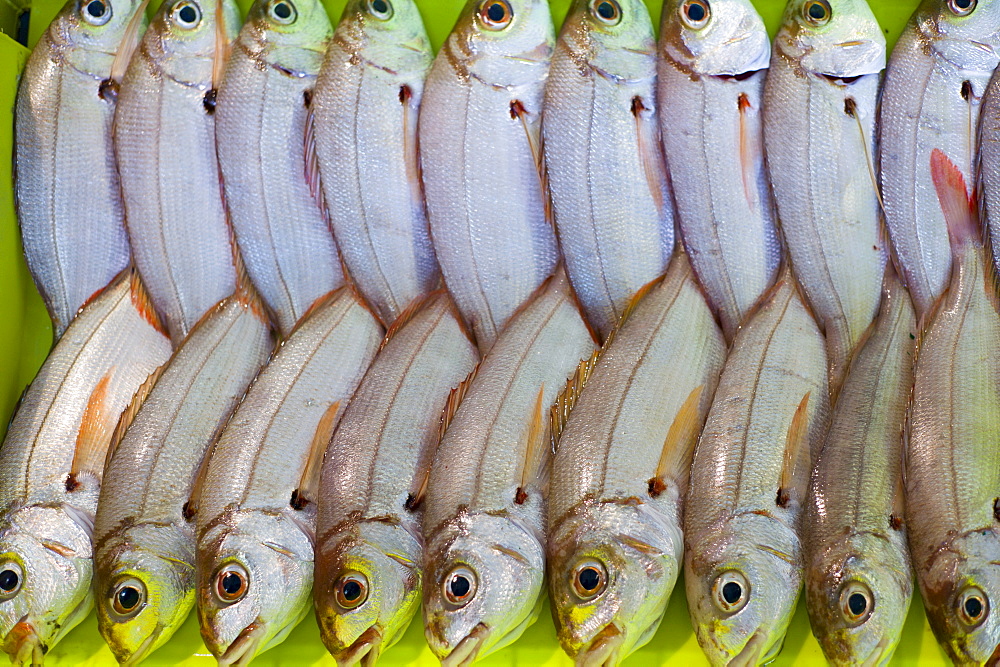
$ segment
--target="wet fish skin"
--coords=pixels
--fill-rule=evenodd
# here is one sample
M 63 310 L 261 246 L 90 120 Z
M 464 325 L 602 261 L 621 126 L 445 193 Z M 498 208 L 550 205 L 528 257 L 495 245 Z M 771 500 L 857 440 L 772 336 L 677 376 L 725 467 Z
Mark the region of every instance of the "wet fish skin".
M 196 602 L 203 640 L 221 665 L 243 665 L 283 640 L 309 610 L 313 572 L 313 547 L 316 511 L 315 479 L 309 478 L 310 461 L 319 462 L 331 434 L 320 430 L 333 427 L 376 353 L 382 337 L 382 327 L 350 289 L 337 289 L 304 319 L 257 378 L 212 450 L 197 505 Z
M 29 269 L 51 317 L 57 339 L 87 301 L 129 265 L 130 253 L 112 141 L 112 124 L 115 108 L 114 96 L 101 96 L 101 83 L 109 78 L 115 55 L 130 19 L 140 6 L 139 0 L 100 0 L 93 9 L 103 8 L 110 14 L 94 16 L 87 10 L 91 3 L 69 0 L 41 37 L 22 73 L 15 109 L 15 194 L 23 248 Z
M 260 306 L 241 294 L 223 301 L 199 323 L 171 359 L 132 422 L 107 465 L 94 527 L 95 586 L 98 627 L 119 663 L 136 664 L 167 642 L 186 618 L 194 603 L 195 531 L 187 508 L 202 460 L 260 367 L 266 362 L 274 344 L 269 324 Z M 124 606 L 117 598 L 134 594 L 134 600 Z
M 19 579 L 14 589 L 0 596 L 0 645 L 15 664 L 42 664 L 45 654 L 89 613 L 93 603 L 91 580 L 93 570 L 91 534 L 102 479 L 104 459 L 115 424 L 138 387 L 170 356 L 171 343 L 160 327 L 134 274 L 127 271 L 81 312 L 55 346 L 25 394 L 0 450 L 0 571 L 7 581 L 10 571 Z
M 555 270 L 559 255 L 553 226 L 547 221 L 538 160 L 539 126 L 543 93 L 554 42 L 554 30 L 547 0 L 468 0 L 453 30 L 435 60 L 426 80 L 418 130 L 425 197 L 432 239 L 445 282 L 460 311 L 472 327 L 482 353 L 488 351 L 507 320 Z M 502 17 L 513 16 L 505 28 L 489 29 L 480 12 L 491 11 Z
M 316 151 L 332 228 L 351 278 L 387 324 L 392 322 L 412 300 L 433 291 L 440 283 L 440 271 L 429 234 L 417 148 L 417 122 L 426 76 L 434 56 L 418 8 L 413 0 L 394 0 L 386 3 L 389 16 L 378 15 L 370 2 L 360 0 L 349 1 L 326 55 L 313 97 Z
M 1000 222 L 996 222 L 1000 217 L 1000 78 L 995 71 L 983 94 L 980 115 L 980 125 L 978 129 L 980 165 L 978 171 L 977 189 L 981 194 L 981 204 L 993 247 L 1000 247 Z
M 824 339 L 786 270 L 736 337 L 728 357 L 694 457 L 684 515 L 685 553 L 684 574 L 691 620 L 701 647 L 711 664 L 760 664 L 771 659 L 780 649 L 801 588 L 803 565 L 798 521 L 806 499 L 812 462 L 827 430 L 829 407 Z M 801 447 L 788 446 L 802 404 Z M 738 586 L 728 601 L 722 594 L 730 582 Z M 792 466 L 786 471 L 786 450 L 798 452 L 787 457 Z
M 595 345 L 574 302 L 564 273 L 560 271 L 513 317 L 479 367 L 438 448 L 427 487 L 423 518 L 424 556 L 423 614 L 426 640 L 444 665 L 467 664 L 513 642 L 538 616 L 542 602 L 544 570 L 544 473 L 547 442 L 528 443 L 533 434 L 543 436 L 548 420 L 547 409 L 580 361 L 592 353 Z M 471 585 L 462 599 L 454 595 L 463 589 L 450 586 L 459 577 Z M 524 469 L 529 450 L 538 453 L 538 462 Z M 530 426 L 537 415 L 536 429 Z
M 663 9 L 658 64 L 658 91 L 660 124 L 682 237 L 694 269 L 730 341 L 748 312 L 776 278 L 782 252 L 764 154 L 762 118 L 764 84 L 769 66 L 771 46 L 762 20 L 750 0 L 713 0 L 705 17 L 695 22 L 686 13 L 691 5 L 678 0 L 667 0 Z
M 880 128 L 880 170 L 887 225 L 907 283 L 919 315 L 927 312 L 949 283 L 951 262 L 946 222 L 936 196 L 929 166 L 930 154 L 935 148 L 944 152 L 960 169 L 972 195 L 978 163 L 977 134 L 980 106 L 988 80 L 1000 61 L 1000 6 L 993 2 L 973 3 L 970 15 L 957 17 L 947 0 L 924 0 L 914 13 L 895 46 L 887 69 L 881 101 Z
M 682 509 L 694 440 L 707 414 L 726 353 L 726 343 L 685 256 L 680 252 L 673 260 L 665 278 L 643 297 L 602 353 L 576 403 L 556 446 L 548 502 L 548 583 L 557 633 L 564 650 L 579 664 L 616 664 L 651 639 L 660 623 L 683 561 Z M 574 582 L 588 564 L 603 574 L 604 585 L 592 599 Z M 690 440 L 668 444 L 675 422 L 694 416 Z M 661 456 L 669 446 L 677 464 L 661 467 Z M 685 409 L 690 396 L 698 397 L 692 415 Z
M 898 644 L 913 592 L 913 580 L 902 510 L 902 434 L 913 376 L 917 323 L 911 299 L 893 269 L 886 276 L 879 316 L 851 365 L 815 470 L 805 522 L 805 593 L 812 629 L 829 662 L 836 665 L 887 664 Z M 856 614 L 849 604 L 859 604 Z
M 433 457 L 443 412 L 451 390 L 471 373 L 480 357 L 447 295 L 443 290 L 406 309 L 352 399 L 331 442 L 323 468 L 318 505 L 314 601 L 322 639 L 340 665 L 371 664 L 402 635 L 420 605 L 423 543 L 420 525 L 421 513 L 416 495 Z M 360 600 L 345 602 L 343 587 L 352 581 L 361 583 Z
M 874 132 L 879 75 L 885 64 L 885 39 L 865 0 L 833 0 L 827 24 L 813 26 L 805 13 L 809 0 L 788 0 L 782 26 L 774 42 L 774 51 L 764 90 L 764 137 L 768 164 L 782 229 L 795 271 L 827 340 L 831 391 L 836 394 L 851 354 L 877 313 L 887 253 L 880 229 L 879 206 L 870 160 L 875 154 Z
M 583 0 L 573 2 L 557 42 L 545 90 L 542 131 L 546 169 L 559 240 L 570 279 L 591 324 L 604 336 L 611 331 L 632 294 L 663 273 L 672 255 L 674 240 L 674 215 L 660 142 L 656 93 L 656 44 L 648 11 L 642 0 L 620 0 L 607 4 L 617 16 L 606 20 L 597 11 L 598 4 Z
M 240 14 L 234 0 L 172 0 L 160 6 L 130 63 L 120 89 L 114 123 L 114 141 L 134 260 L 153 301 L 177 345 L 208 310 L 235 291 L 237 279 L 230 227 L 226 216 L 216 150 L 215 121 L 205 96 L 212 90 L 217 37 L 216 25 L 217 3 L 222 3 L 223 33 L 227 44 L 238 31 Z

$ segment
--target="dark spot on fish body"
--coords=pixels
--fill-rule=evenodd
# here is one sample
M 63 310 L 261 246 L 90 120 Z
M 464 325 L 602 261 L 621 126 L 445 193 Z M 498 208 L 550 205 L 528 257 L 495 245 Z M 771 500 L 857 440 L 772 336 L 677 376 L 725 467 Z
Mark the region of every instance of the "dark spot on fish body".
M 512 100 L 510 104 L 510 115 L 513 120 L 518 120 L 523 116 L 527 115 L 527 111 L 523 104 L 520 100 Z
M 216 109 L 217 93 L 218 92 L 216 88 L 212 88 L 207 91 L 203 99 L 203 105 L 206 111 L 209 115 L 213 115 Z
M 741 114 L 752 108 L 752 106 L 746 93 L 740 93 L 737 100 L 737 104 L 738 110 Z
M 67 477 L 65 483 L 65 488 L 67 492 L 75 492 L 83 485 L 78 481 L 76 473 L 70 473 Z
M 786 508 L 790 500 L 790 494 L 787 490 L 783 488 L 779 488 L 776 495 L 776 502 L 777 507 Z
M 515 494 L 515 504 L 521 505 L 525 503 L 528 499 L 528 494 L 524 491 L 522 487 L 518 487 Z
M 846 97 L 844 104 L 844 113 L 848 116 L 852 118 L 857 118 L 857 104 L 854 98 L 850 97 Z M 877 249 L 877 247 L 873 245 L 873 249 Z
M 888 520 L 889 525 L 892 530 L 898 531 L 902 529 L 904 524 L 903 518 L 895 514 L 890 514 Z
M 1000 497 L 994 499 L 993 506 L 993 513 L 995 521 L 1000 521 Z
M 399 100 L 402 105 L 406 105 L 409 103 L 413 96 L 411 88 L 408 85 L 404 84 L 400 86 L 399 95 Z
M 968 101 L 972 98 L 974 93 L 971 82 L 968 80 L 964 80 L 961 85 L 961 89 L 960 93 L 964 101 Z
M 290 506 L 296 510 L 303 510 L 311 501 L 301 493 L 299 489 L 297 489 L 292 492 L 290 500 Z
M 109 78 L 104 80 L 99 84 L 98 95 L 100 99 L 112 102 L 116 101 L 119 90 L 119 83 Z
M 644 104 L 641 96 L 634 96 L 631 102 L 631 112 L 637 119 L 643 111 L 647 110 L 647 108 Z
M 303 101 L 304 105 L 307 109 L 311 108 L 313 93 L 312 89 L 307 89 L 303 91 Z
M 655 498 L 659 497 L 666 489 L 666 485 L 660 477 L 653 477 L 648 482 L 648 486 L 647 490 L 650 497 Z
M 191 505 L 190 501 L 186 501 L 182 507 L 182 516 L 185 520 L 185 521 L 189 522 L 195 517 L 195 512 Z
M 409 493 L 403 507 L 408 511 L 412 512 L 416 511 L 420 506 L 420 501 L 413 493 Z

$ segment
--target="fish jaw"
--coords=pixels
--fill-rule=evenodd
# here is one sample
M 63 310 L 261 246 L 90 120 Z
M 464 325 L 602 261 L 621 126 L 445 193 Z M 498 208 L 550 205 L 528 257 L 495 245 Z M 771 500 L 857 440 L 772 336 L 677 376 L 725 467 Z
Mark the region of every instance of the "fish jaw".
M 383 648 L 382 641 L 382 633 L 380 628 L 376 626 L 371 626 L 353 643 L 343 650 L 335 652 L 330 650 L 339 667 L 349 667 L 358 664 L 368 667 L 376 664 Z
M 576 655 L 575 662 L 576 667 L 610 667 L 618 664 L 623 657 L 622 652 L 626 639 L 625 633 L 616 623 L 611 623 L 599 632 L 589 646 Z
M 42 642 L 28 617 L 24 617 L 7 633 L 3 643 L 3 649 L 8 655 L 13 665 L 42 665 L 47 648 Z
M 441 658 L 442 667 L 462 667 L 472 664 L 476 659 L 483 645 L 490 634 L 487 625 L 480 623 L 474 627 L 472 631 L 461 640 L 449 654 Z

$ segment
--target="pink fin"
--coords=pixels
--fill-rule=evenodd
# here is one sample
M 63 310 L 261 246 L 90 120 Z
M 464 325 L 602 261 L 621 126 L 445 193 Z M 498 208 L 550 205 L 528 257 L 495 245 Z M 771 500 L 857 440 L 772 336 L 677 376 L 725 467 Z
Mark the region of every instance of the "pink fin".
M 942 150 L 935 149 L 931 152 L 930 163 L 932 177 L 942 211 L 946 221 L 953 250 L 970 243 L 981 245 L 982 240 L 976 203 L 970 195 L 963 175 L 960 170 Z

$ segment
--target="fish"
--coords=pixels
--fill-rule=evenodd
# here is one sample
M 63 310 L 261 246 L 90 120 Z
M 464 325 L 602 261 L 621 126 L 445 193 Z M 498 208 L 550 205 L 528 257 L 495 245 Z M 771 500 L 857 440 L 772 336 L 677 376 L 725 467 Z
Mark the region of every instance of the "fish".
M 919 315 L 926 314 L 947 286 L 951 275 L 951 258 L 946 221 L 939 207 L 928 164 L 933 150 L 940 150 L 960 169 L 967 184 L 974 187 L 978 160 L 977 131 L 983 94 L 994 70 L 1000 62 L 1000 7 L 994 2 L 967 0 L 923 0 L 913 14 L 893 48 L 883 86 L 880 117 L 880 171 L 886 223 L 906 282 Z
M 423 617 L 426 641 L 445 667 L 468 664 L 512 643 L 537 619 L 544 596 L 545 550 L 545 480 L 549 466 L 546 434 L 550 421 L 547 409 L 582 360 L 592 355 L 595 343 L 574 300 L 565 273 L 560 269 L 511 319 L 472 376 L 456 392 L 444 414 L 444 432 L 431 468 L 423 504 Z
M 430 237 L 420 172 L 417 129 L 425 79 L 434 56 L 415 0 L 349 0 L 326 54 L 312 97 L 316 163 L 331 226 L 352 281 L 388 325 L 413 301 L 440 286 L 440 270 Z
M 911 557 L 931 630 L 950 660 L 957 664 L 993 664 L 1000 654 L 1000 617 L 995 609 L 1000 597 L 1000 535 L 997 497 L 1000 486 L 1000 358 L 1000 315 L 996 277 L 992 261 L 983 245 L 979 218 L 961 170 L 942 150 L 932 150 L 930 165 L 939 205 L 945 214 L 953 256 L 951 282 L 933 309 L 920 336 L 905 453 L 906 522 Z
M 0 646 L 15 665 L 42 665 L 46 654 L 89 614 L 94 602 L 91 585 L 93 569 L 91 538 L 106 456 L 119 415 L 125 410 L 138 388 L 170 357 L 171 343 L 153 310 L 135 272 L 128 269 L 81 311 L 61 337 L 24 394 L 0 449 Z
M 204 643 L 223 667 L 246 664 L 261 653 L 281 643 L 311 608 L 317 487 L 322 458 L 342 412 L 378 350 L 383 331 L 376 318 L 350 288 L 342 287 L 317 304 L 285 341 L 253 383 L 212 450 L 200 481 L 195 510 L 197 547 L 195 602 Z
M 883 235 L 872 158 L 875 149 L 874 130 L 880 72 L 885 68 L 885 39 L 866 0 L 788 0 L 764 88 L 764 134 L 766 155 L 781 225 L 794 270 L 827 340 L 831 392 L 836 395 L 852 352 L 878 312 L 888 245 Z
M 197 324 L 155 380 L 136 410 L 128 410 L 117 428 L 106 468 L 93 531 L 95 568 L 94 581 L 98 628 L 119 663 L 134 666 L 165 644 L 184 621 L 194 604 L 195 530 L 188 503 L 203 459 L 274 346 L 270 324 L 259 302 L 244 291 L 221 302 Z
M 217 158 L 214 114 L 216 89 L 226 48 L 239 27 L 239 12 L 234 0 L 169 0 L 160 6 L 129 65 L 121 85 L 114 121 L 114 142 L 134 262 L 156 308 L 177 346 L 207 311 L 236 291 L 237 271 L 231 232 L 225 208 Z
M 776 280 L 782 252 L 768 171 L 765 163 L 762 120 L 764 84 L 769 66 L 771 46 L 762 20 L 750 0 L 667 0 L 662 13 L 657 78 L 661 133 L 676 205 L 676 215 L 683 242 L 695 272 L 721 322 L 727 340 L 731 340 L 753 306 Z
M 555 224 L 568 275 L 589 321 L 604 338 L 616 324 L 633 293 L 665 272 L 674 247 L 674 213 L 660 138 L 656 92 L 656 44 L 648 9 L 642 0 L 575 0 L 561 29 L 551 63 L 542 109 L 542 144 Z
M 316 301 L 345 283 L 336 245 L 321 203 L 312 193 L 307 177 L 306 137 L 312 91 L 333 28 L 319 0 L 258 0 L 252 7 L 236 39 L 217 95 L 215 116 L 218 159 L 234 234 L 248 273 L 284 337 Z
M 439 290 L 412 303 L 394 322 L 379 353 L 343 415 L 327 451 L 320 478 L 316 526 L 314 603 L 322 640 L 341 667 L 358 664 L 373 665 L 402 634 L 419 608 L 422 586 L 421 486 L 426 478 L 438 443 L 440 418 L 452 391 L 477 367 L 478 350 L 446 292 Z
M 972 190 L 979 195 L 983 219 L 987 224 L 990 240 L 993 248 L 1000 247 L 1000 222 L 992 222 L 1000 217 L 1000 77 L 995 70 L 982 96 L 978 133 L 979 166 L 976 172 L 976 179 Z M 994 255 L 994 263 L 998 261 Z
M 911 299 L 890 262 L 887 266 L 880 312 L 851 365 L 833 413 L 831 425 L 814 471 L 804 524 L 806 604 L 814 634 L 831 665 L 887 665 L 899 642 L 914 588 L 903 509 L 902 437 L 913 376 L 917 322 Z
M 563 428 L 555 427 L 556 446 L 547 505 L 548 544 L 547 553 L 548 585 L 557 634 L 564 651 L 582 665 L 615 665 L 650 640 L 660 624 L 683 562 L 682 512 L 692 454 L 726 356 L 726 341 L 683 253 L 673 259 L 665 276 L 637 293 L 611 338 L 594 361 L 585 361 L 568 395 L 556 403 L 574 403 Z
M 780 650 L 802 586 L 803 566 L 800 518 L 807 499 L 810 473 L 829 422 L 827 363 L 823 337 L 787 267 L 736 336 L 729 353 L 706 422 L 695 450 L 684 514 L 684 574 L 689 610 L 699 645 L 712 665 L 755 665 L 769 662 Z
M 141 0 L 69 0 L 44 33 L 27 61 L 19 86 L 15 110 L 15 199 L 24 253 L 29 269 L 52 320 L 55 336 L 59 338 L 82 307 L 129 266 L 131 259 L 112 139 L 112 124 L 117 100 L 110 87 L 113 65 L 127 57 L 123 40 L 132 32 L 141 31 L 143 16 L 136 24 L 131 20 L 140 14 Z
M 510 317 L 556 269 L 559 253 L 554 228 L 547 214 L 539 130 L 544 89 L 555 38 L 548 0 L 468 0 L 427 76 L 418 124 L 421 169 L 431 237 L 446 285 L 467 322 L 471 325 L 482 353 L 487 352 Z

